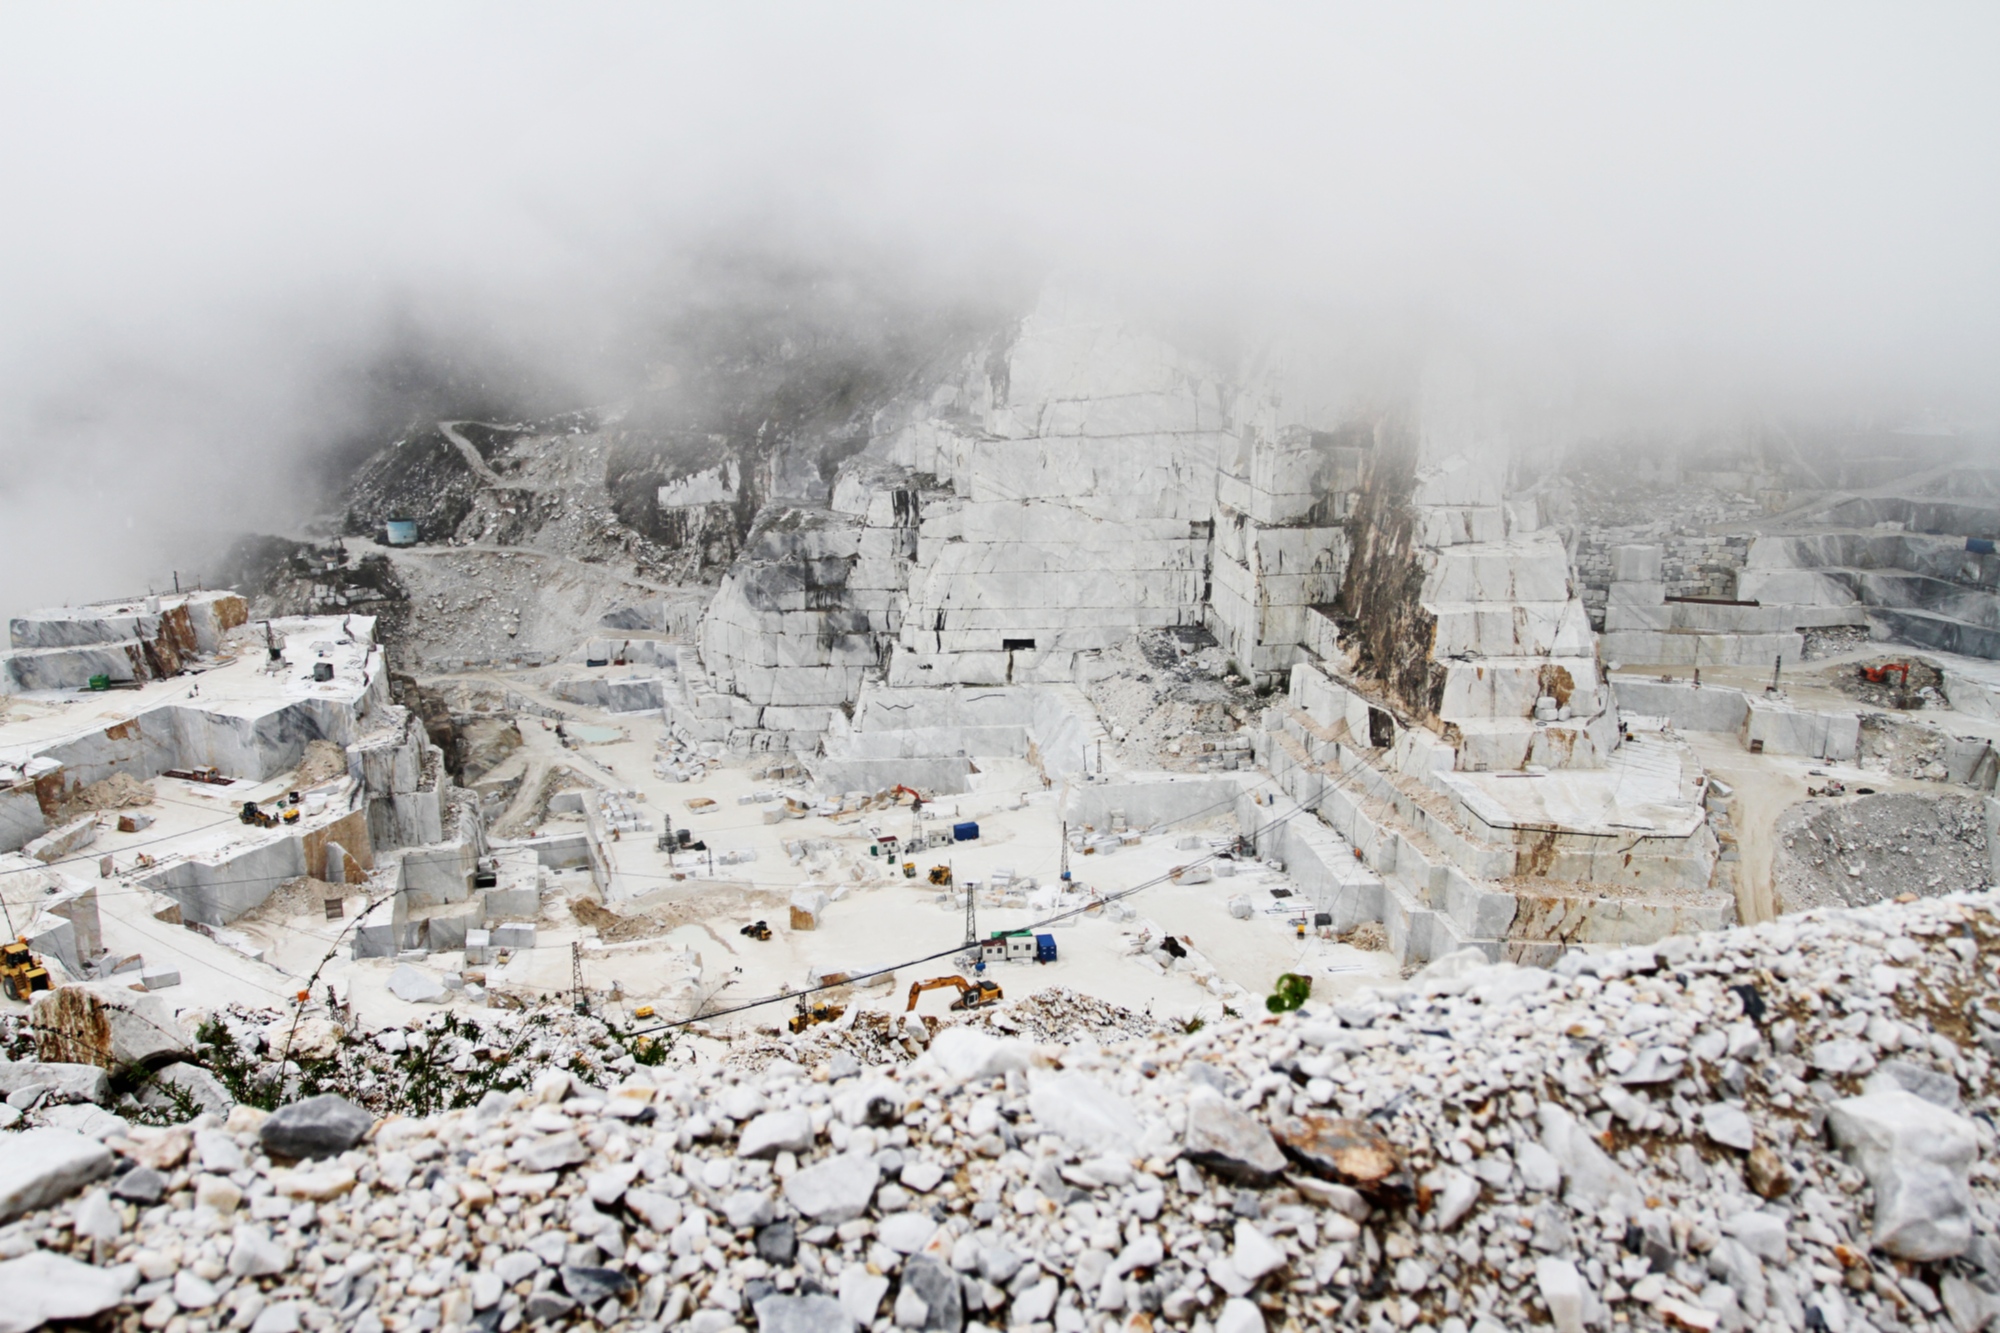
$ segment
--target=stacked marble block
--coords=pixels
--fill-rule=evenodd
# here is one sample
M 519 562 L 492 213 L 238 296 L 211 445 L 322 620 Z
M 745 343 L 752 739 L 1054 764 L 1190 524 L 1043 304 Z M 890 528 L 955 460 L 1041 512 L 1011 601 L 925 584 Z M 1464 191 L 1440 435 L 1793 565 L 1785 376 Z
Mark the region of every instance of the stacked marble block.
M 1443 666 L 1445 679 L 1437 713 L 1456 749 L 1456 768 L 1467 771 L 1601 767 L 1617 742 L 1616 717 L 1600 677 L 1585 609 L 1573 590 L 1567 552 L 1558 536 L 1540 527 L 1537 503 L 1531 498 L 1504 503 L 1502 461 L 1460 455 L 1420 470 L 1413 497 L 1425 574 L 1421 603 L 1435 622 L 1431 657 Z
M 1601 648 L 1605 659 L 1623 664 L 1681 666 L 1763 665 L 1780 657 L 1797 662 L 1804 651 L 1799 608 L 1788 606 L 1742 606 L 1708 602 L 1668 601 L 1661 546 L 1636 544 L 1616 547 L 1612 552 L 1613 576 L 1609 589 Z M 1841 617 L 1808 617 L 1819 623 L 1839 623 Z
M 964 420 L 915 420 L 886 436 L 883 447 L 890 460 L 943 482 L 949 492 L 926 506 L 889 679 L 895 685 L 1050 683 L 1072 679 L 1075 653 L 1108 649 L 1138 630 L 1200 624 L 1218 466 L 1237 447 L 1220 378 L 1161 340 L 1085 304 L 1055 295 L 1038 304 L 1007 351 L 1004 375 L 976 374 L 963 391 Z
M 168 596 L 152 595 L 131 603 L 45 609 L 9 620 L 9 650 L 0 653 L 0 694 L 22 691 L 82 689 L 100 674 L 115 682 L 158 680 L 178 673 L 188 655 L 216 653 L 226 630 L 246 622 L 245 600 L 231 591 L 206 591 Z
M 1378 707 L 1310 663 L 1295 665 L 1285 703 L 1267 711 L 1258 739 L 1257 757 L 1291 800 L 1315 812 L 1381 880 L 1380 916 L 1396 954 L 1418 961 L 1468 946 L 1521 962 L 1551 962 L 1568 941 L 1620 944 L 1647 942 L 1681 930 L 1728 924 L 1731 906 L 1701 895 L 1713 868 L 1711 840 L 1692 806 L 1686 825 L 1637 840 L 1629 830 L 1531 827 L 1497 818 L 1478 785 L 1494 781 L 1455 771 L 1452 746 L 1426 729 L 1387 724 L 1392 737 L 1384 747 Z M 1634 878 L 1615 893 L 1575 892 L 1608 863 Z M 1620 774 L 1584 770 L 1569 781 L 1619 783 Z M 1549 884 L 1543 893 L 1520 886 L 1533 878 Z
M 1392 950 L 1404 962 L 1420 962 L 1466 947 L 1478 947 L 1496 960 L 1508 955 L 1507 934 L 1515 913 L 1515 898 L 1483 882 L 1513 873 L 1515 858 L 1512 846 L 1476 840 L 1441 813 L 1438 801 L 1419 799 L 1391 774 L 1415 779 L 1407 784 L 1421 789 L 1425 773 L 1450 772 L 1454 752 L 1438 738 L 1425 730 L 1397 728 L 1393 745 L 1370 761 L 1370 703 L 1307 662 L 1293 667 L 1286 702 L 1266 712 L 1264 729 L 1256 734 L 1258 764 L 1271 774 L 1289 799 L 1238 815 L 1250 826 L 1278 824 L 1303 805 L 1319 817 L 1289 820 L 1291 843 L 1307 843 L 1324 829 L 1345 852 L 1335 927 L 1351 928 L 1345 907 L 1383 924 Z M 1284 849 L 1288 872 L 1325 858 L 1302 857 L 1305 846 Z
M 1251 446 L 1225 462 L 1218 475 L 1206 625 L 1246 674 L 1260 682 L 1300 661 L 1312 636 L 1311 607 L 1332 603 L 1338 595 L 1347 564 L 1348 538 L 1340 522 L 1348 517 L 1360 473 L 1363 449 L 1295 426 L 1278 428 L 1262 425 L 1247 433 Z
M 400 885 L 393 902 L 390 922 L 360 925 L 354 933 L 353 958 L 386 957 L 410 951 L 435 952 L 466 951 L 468 963 L 490 961 L 490 953 L 474 959 L 474 951 L 533 947 L 546 875 L 533 849 L 503 848 L 492 856 L 494 884 L 480 887 L 477 860 L 472 844 L 461 842 L 412 849 L 404 854 L 399 867 Z

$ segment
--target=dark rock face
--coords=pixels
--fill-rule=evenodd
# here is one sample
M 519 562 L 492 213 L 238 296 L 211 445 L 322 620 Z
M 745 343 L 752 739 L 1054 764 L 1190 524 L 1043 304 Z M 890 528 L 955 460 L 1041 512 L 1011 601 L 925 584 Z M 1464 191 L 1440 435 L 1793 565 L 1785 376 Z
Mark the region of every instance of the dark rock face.
M 1383 421 L 1374 428 L 1363 453 L 1361 482 L 1347 526 L 1351 554 L 1335 607 L 1343 639 L 1358 646 L 1357 674 L 1375 678 L 1390 701 L 1423 718 L 1435 715 L 1445 676 L 1430 660 L 1429 648 L 1434 640 L 1435 620 L 1421 605 L 1424 571 L 1416 544 L 1416 513 L 1411 501 L 1416 482 L 1417 437 L 1403 422 Z

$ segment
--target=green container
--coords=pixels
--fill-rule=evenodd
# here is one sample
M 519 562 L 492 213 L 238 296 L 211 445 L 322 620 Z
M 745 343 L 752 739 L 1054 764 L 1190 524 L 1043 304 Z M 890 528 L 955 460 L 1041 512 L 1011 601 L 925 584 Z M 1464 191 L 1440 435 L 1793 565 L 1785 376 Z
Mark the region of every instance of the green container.
M 109 674 L 96 674 L 89 677 L 88 688 L 92 691 L 108 691 L 110 684 Z

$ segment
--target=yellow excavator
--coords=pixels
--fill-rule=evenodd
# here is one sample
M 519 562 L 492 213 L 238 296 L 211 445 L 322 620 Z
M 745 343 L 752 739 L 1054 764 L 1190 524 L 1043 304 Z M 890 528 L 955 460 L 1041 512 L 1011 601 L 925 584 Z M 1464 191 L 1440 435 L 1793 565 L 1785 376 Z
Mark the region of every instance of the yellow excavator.
M 47 969 L 31 951 L 24 935 L 15 941 L 0 945 L 0 984 L 9 998 L 21 1002 L 29 1001 L 33 993 L 50 989 L 50 978 Z
M 950 1005 L 951 1010 L 967 1010 L 986 1007 L 1003 999 L 1002 988 L 996 983 L 982 979 L 975 983 L 966 981 L 962 976 L 951 975 L 917 982 L 911 986 L 906 1012 L 914 1010 L 921 995 L 926 991 L 946 987 L 955 987 L 960 994 Z
M 943 865 L 935 865 L 930 869 L 928 877 L 931 884 L 937 886 L 950 886 L 953 882 L 952 872 L 949 866 Z
M 789 1031 L 795 1034 L 801 1033 L 814 1025 L 833 1022 L 843 1015 L 845 1007 L 837 1005 L 810 1005 L 802 995 L 798 1003 L 798 1012 L 788 1020 Z

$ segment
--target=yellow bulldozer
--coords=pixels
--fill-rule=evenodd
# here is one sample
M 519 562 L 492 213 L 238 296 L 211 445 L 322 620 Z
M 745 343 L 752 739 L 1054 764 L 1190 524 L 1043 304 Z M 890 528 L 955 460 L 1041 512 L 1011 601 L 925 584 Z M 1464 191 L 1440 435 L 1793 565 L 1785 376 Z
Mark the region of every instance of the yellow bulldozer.
M 949 866 L 943 865 L 935 865 L 930 869 L 928 877 L 931 884 L 937 886 L 950 886 L 953 882 L 952 872 Z
M 929 990 L 954 986 L 960 994 L 950 1005 L 951 1010 L 966 1010 L 982 1008 L 997 1002 L 1003 998 L 1002 988 L 996 983 L 982 979 L 976 982 L 969 982 L 961 976 L 952 975 L 915 982 L 911 987 L 906 1012 L 914 1010 L 921 995 Z
M 0 984 L 9 998 L 19 1002 L 27 1002 L 35 992 L 45 991 L 50 988 L 50 978 L 47 969 L 31 951 L 24 936 L 0 946 Z

